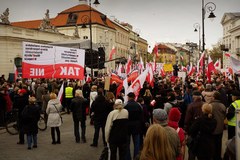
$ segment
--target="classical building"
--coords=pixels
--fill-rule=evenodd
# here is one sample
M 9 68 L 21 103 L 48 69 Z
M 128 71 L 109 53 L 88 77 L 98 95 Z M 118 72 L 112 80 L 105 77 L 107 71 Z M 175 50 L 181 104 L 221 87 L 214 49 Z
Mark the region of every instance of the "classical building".
M 170 63 L 174 65 L 175 63 L 176 65 L 176 56 L 177 50 L 172 47 L 168 46 L 168 45 L 163 43 L 159 43 L 158 45 L 158 49 L 159 59 L 155 60 L 158 61 L 161 63 Z
M 54 18 L 49 18 L 49 10 L 47 10 L 46 15 L 44 19 L 10 23 L 14 26 L 16 26 L 36 30 L 40 30 L 53 29 L 62 34 L 75 37 L 81 40 L 89 40 L 96 44 L 104 49 L 105 53 L 105 61 L 109 60 L 109 54 L 114 46 L 116 50 L 116 54 L 113 55 L 113 59 L 121 57 L 128 57 L 128 54 L 134 54 L 139 53 L 137 45 L 141 44 L 140 51 L 144 52 L 147 51 L 147 41 L 140 37 L 135 36 L 137 33 L 133 31 L 131 27 L 122 24 L 118 21 L 116 19 L 112 20 L 106 15 L 91 7 L 83 2 L 80 4 L 72 7 L 61 12 Z M 115 60 L 109 63 L 105 63 L 105 66 L 108 66 L 114 69 L 115 67 Z M 136 53 L 131 53 L 131 47 L 134 42 L 135 46 Z
M 222 47 L 223 53 L 229 53 L 234 57 L 239 59 L 240 57 L 240 12 L 235 12 L 233 13 L 225 13 L 222 18 L 221 22 L 223 29 L 223 34 Z M 225 68 L 229 66 L 229 58 L 225 56 L 223 56 L 223 68 Z

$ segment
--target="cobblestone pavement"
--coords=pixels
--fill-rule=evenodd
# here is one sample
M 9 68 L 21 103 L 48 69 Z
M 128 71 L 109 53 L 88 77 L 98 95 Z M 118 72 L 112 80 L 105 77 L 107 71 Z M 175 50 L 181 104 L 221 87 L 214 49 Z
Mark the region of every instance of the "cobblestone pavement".
M 27 150 L 26 138 L 24 145 L 17 145 L 18 135 L 11 135 L 6 132 L 4 128 L 0 130 L 0 160 L 54 160 L 52 159 L 59 160 L 98 160 L 103 149 L 103 144 L 101 136 L 101 131 L 99 137 L 99 144 L 97 148 L 89 147 L 92 142 L 94 131 L 94 127 L 89 124 L 89 117 L 86 123 L 87 125 L 87 129 L 86 133 L 87 143 L 75 143 L 75 138 L 73 132 L 73 125 L 72 116 L 64 113 L 63 118 L 64 124 L 60 127 L 61 135 L 61 144 L 53 145 L 51 144 L 51 140 L 50 127 L 45 131 L 39 131 L 38 136 L 38 148 L 30 150 Z M 226 129 L 223 136 L 223 153 L 225 149 L 225 145 L 227 138 Z M 187 160 L 187 147 L 186 149 L 185 160 Z
M 61 160 L 98 160 L 99 157 L 103 148 L 103 144 L 102 139 L 100 133 L 99 140 L 99 145 L 97 148 L 89 147 L 92 141 L 94 130 L 93 126 L 89 126 L 89 120 L 87 120 L 87 128 L 86 133 L 87 143 L 76 143 L 73 131 L 73 125 L 72 116 L 64 113 L 63 118 L 63 124 L 60 128 L 61 134 L 61 144 L 55 145 L 51 144 L 51 138 L 50 127 L 45 131 L 39 131 L 38 136 L 38 148 L 33 148 L 32 150 L 28 150 L 26 140 L 24 145 L 18 145 L 17 143 L 18 139 L 18 135 L 12 135 L 8 134 L 5 130 L 0 130 L 0 160 L 54 160 L 52 159 Z

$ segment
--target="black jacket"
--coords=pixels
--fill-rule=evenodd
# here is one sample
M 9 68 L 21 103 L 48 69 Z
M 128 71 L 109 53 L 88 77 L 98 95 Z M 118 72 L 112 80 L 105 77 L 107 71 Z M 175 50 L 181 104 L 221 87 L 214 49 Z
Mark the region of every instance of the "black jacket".
M 82 121 L 86 120 L 86 104 L 87 100 L 81 97 L 76 97 L 72 99 L 70 107 L 72 112 L 73 120 L 76 121 Z
M 215 130 L 217 123 L 215 119 L 213 118 L 209 118 L 205 113 L 203 116 L 199 118 L 194 122 L 190 128 L 189 133 L 192 137 L 195 137 L 199 131 L 200 133 L 200 137 L 198 146 L 196 156 L 199 157 L 206 159 L 210 159 L 213 158 L 214 147 L 214 143 L 213 132 Z
M 143 111 L 141 107 L 137 102 L 133 101 L 128 101 L 127 106 L 126 104 L 125 109 L 127 109 L 129 114 L 128 132 L 130 134 L 140 134 L 141 132 L 141 126 L 143 122 Z
M 24 133 L 29 134 L 37 134 L 38 132 L 38 122 L 40 118 L 40 113 L 41 109 L 38 105 L 34 104 L 30 104 L 32 105 L 28 105 L 23 109 L 22 114 L 22 119 L 23 129 Z

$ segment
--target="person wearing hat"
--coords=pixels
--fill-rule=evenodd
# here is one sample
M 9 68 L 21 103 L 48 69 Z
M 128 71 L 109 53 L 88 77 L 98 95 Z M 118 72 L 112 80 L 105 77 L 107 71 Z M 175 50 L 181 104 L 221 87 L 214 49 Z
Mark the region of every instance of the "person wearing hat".
M 218 160 L 221 159 L 222 144 L 222 140 L 224 128 L 224 120 L 226 116 L 226 108 L 224 104 L 222 103 L 221 102 L 221 96 L 219 92 L 215 91 L 213 94 L 213 99 L 209 104 L 213 105 L 212 106 L 212 113 L 217 122 L 217 125 L 213 133 L 215 151 L 214 154 L 214 159 Z
M 134 153 L 133 157 L 134 159 L 137 155 L 140 149 L 140 140 L 141 126 L 143 122 L 143 112 L 141 106 L 134 100 L 135 98 L 135 94 L 132 92 L 131 92 L 127 94 L 128 100 L 127 104 L 126 104 L 125 108 L 128 112 L 129 114 L 128 131 L 128 143 L 127 150 L 128 148 L 127 155 L 127 160 L 131 160 L 130 146 L 130 142 L 131 136 L 133 139 L 134 149 Z
M 181 151 L 180 138 L 179 140 L 178 134 L 174 128 L 168 126 L 168 117 L 167 113 L 164 109 L 160 109 L 158 108 L 153 110 L 153 123 L 155 124 L 159 124 L 163 127 L 164 127 L 166 134 L 167 132 L 168 139 L 172 149 L 173 149 L 174 153 L 173 153 L 176 158 L 180 155 Z
M 177 108 L 171 108 L 168 115 L 168 126 L 172 127 L 173 128 L 177 131 L 180 141 L 181 147 L 181 153 L 177 158 L 177 160 L 182 160 L 184 159 L 185 147 L 185 137 L 184 130 L 178 125 L 181 117 L 181 113 L 179 109 Z
M 192 96 L 193 100 L 193 102 L 188 105 L 185 118 L 184 125 L 184 129 L 186 132 L 188 136 L 189 134 L 189 129 L 196 119 L 197 119 L 202 116 L 202 110 L 201 108 L 204 103 L 202 100 L 202 96 L 200 92 L 198 91 L 194 91 Z M 190 151 L 192 150 L 188 150 L 189 155 L 189 159 L 195 159 L 195 155 Z
M 122 100 L 118 99 L 116 99 L 114 106 L 114 110 L 110 112 L 107 118 L 106 124 L 105 127 L 105 138 L 107 143 L 109 143 L 109 145 L 111 153 L 110 155 L 111 155 L 110 159 L 113 160 L 115 160 L 117 156 L 117 150 L 119 150 L 119 156 L 118 156 L 120 160 L 124 160 L 126 156 L 127 151 L 127 147 L 128 129 L 128 111 L 125 109 L 124 108 Z
M 236 90 L 235 90 L 233 91 L 232 92 L 232 98 L 233 104 L 232 102 L 230 106 L 229 107 L 228 109 L 227 107 L 227 112 L 226 116 L 228 120 L 228 139 L 232 139 L 235 135 L 236 121 L 237 123 L 236 119 L 235 110 L 240 108 L 240 91 Z
M 26 90 L 24 89 L 20 89 L 19 91 L 18 89 L 18 94 L 14 97 L 13 106 L 13 108 L 18 109 L 18 120 L 19 124 L 18 122 L 19 134 L 19 142 L 18 140 L 17 144 L 24 144 L 24 134 L 23 130 L 22 117 L 22 112 L 25 106 L 28 105 L 29 101 L 28 103 L 28 95 Z
M 34 97 L 29 97 L 28 102 L 29 100 L 29 105 L 26 105 L 24 109 L 23 110 L 22 114 L 23 130 L 26 135 L 27 133 L 27 138 L 28 148 L 29 150 L 33 148 L 37 148 L 37 140 L 38 126 L 38 122 L 40 118 L 40 114 L 41 108 L 36 103 L 36 98 Z M 33 147 L 32 145 L 33 142 Z

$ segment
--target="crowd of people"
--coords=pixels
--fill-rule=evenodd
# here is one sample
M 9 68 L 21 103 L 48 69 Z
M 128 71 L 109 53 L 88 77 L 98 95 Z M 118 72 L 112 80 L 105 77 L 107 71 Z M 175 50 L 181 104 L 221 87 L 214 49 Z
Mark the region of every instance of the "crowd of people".
M 27 134 L 28 149 L 37 148 L 37 123 L 41 114 L 43 114 L 47 124 L 51 129 L 52 144 L 61 144 L 61 136 L 60 127 L 62 124 L 61 112 L 66 111 L 67 114 L 72 114 L 73 119 L 74 131 L 73 131 L 76 143 L 86 143 L 86 115 L 91 117 L 91 123 L 94 127 L 94 136 L 90 145 L 92 147 L 98 147 L 100 128 L 102 131 L 102 141 L 104 146 L 110 148 L 110 159 L 130 160 L 134 159 L 147 160 L 183 160 L 185 156 L 185 149 L 187 144 L 188 150 L 188 159 L 193 160 L 197 157 L 200 160 L 209 160 L 234 159 L 236 152 L 233 147 L 232 143 L 235 143 L 235 137 L 236 121 L 235 110 L 240 107 L 240 94 L 238 81 L 226 80 L 224 76 L 220 74 L 213 76 L 211 83 L 205 82 L 201 79 L 197 80 L 192 77 L 186 77 L 185 81 L 177 77 L 172 78 L 168 77 L 154 77 L 154 87 L 145 82 L 137 97 L 132 91 L 124 96 L 124 89 L 116 97 L 117 87 L 116 83 L 111 84 L 109 91 L 104 90 L 104 80 L 96 78 L 90 82 L 83 83 L 79 80 L 59 79 L 33 79 L 29 80 L 25 79 L 11 84 L 1 78 L 0 97 L 0 126 L 4 125 L 6 113 L 14 109 L 18 109 L 19 144 L 24 144 L 25 140 L 23 135 Z M 224 128 L 228 130 L 228 136 L 229 142 L 225 153 L 222 153 L 222 140 Z M 57 98 L 60 88 L 63 83 L 63 96 L 61 100 Z M 131 139 L 133 142 L 133 153 L 131 150 Z

